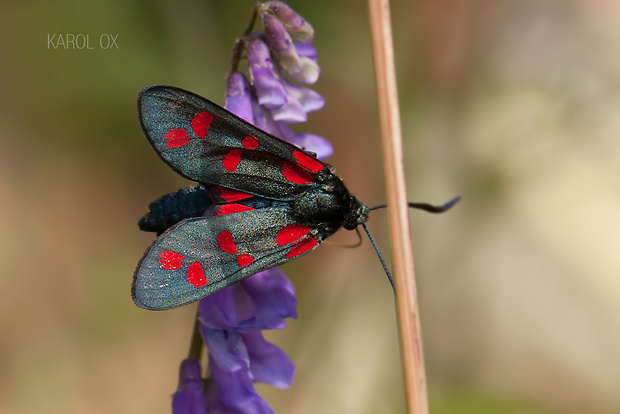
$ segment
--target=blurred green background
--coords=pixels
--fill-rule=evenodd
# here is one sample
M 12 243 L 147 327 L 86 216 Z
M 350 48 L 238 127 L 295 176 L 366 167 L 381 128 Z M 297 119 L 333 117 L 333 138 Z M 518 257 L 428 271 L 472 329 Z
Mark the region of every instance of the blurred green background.
M 550 0 L 394 0 L 392 10 L 410 200 L 440 203 L 460 193 L 463 202 L 446 215 L 411 214 L 432 413 L 620 413 L 620 263 L 618 256 L 620 221 L 620 0 Z M 248 23 L 253 1 L 3 1 L 0 7 L 0 282 L 0 413 L 169 413 L 179 363 L 186 355 L 195 306 L 160 313 L 141 310 L 132 303 L 129 290 L 134 267 L 153 237 L 138 230 L 136 223 L 153 198 L 187 184 L 156 157 L 139 129 L 135 107 L 136 94 L 144 85 L 169 84 L 185 88 L 222 103 L 231 47 Z M 405 404 L 392 293 L 369 242 L 354 250 L 327 246 L 284 267 L 298 289 L 299 317 L 284 330 L 267 333 L 268 338 L 286 350 L 298 367 L 291 389 L 258 388 L 278 413 L 405 413 Z M 330 160 L 353 193 L 369 205 L 385 201 L 366 3 L 361 1 L 289 1 L 315 28 L 322 74 L 315 88 L 326 97 L 326 106 L 298 129 L 329 137 L 336 150 Z M 52 49 L 46 40 L 53 34 L 88 34 L 92 50 Z M 388 256 L 387 212 L 375 212 L 369 223 Z M 102 34 L 115 35 L 118 48 L 102 50 L 98 40 Z M 345 244 L 356 241 L 354 234 L 338 234 L 335 239 Z

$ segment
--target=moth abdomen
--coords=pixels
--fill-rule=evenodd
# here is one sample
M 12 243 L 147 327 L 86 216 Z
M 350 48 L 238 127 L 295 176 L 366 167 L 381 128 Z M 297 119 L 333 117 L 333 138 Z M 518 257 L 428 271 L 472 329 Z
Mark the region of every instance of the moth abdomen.
M 149 212 L 141 218 L 138 224 L 141 230 L 160 234 L 173 225 L 186 218 L 200 217 L 213 202 L 208 190 L 202 186 L 195 186 L 193 187 L 186 187 L 171 193 L 166 194 L 155 200 L 149 204 Z

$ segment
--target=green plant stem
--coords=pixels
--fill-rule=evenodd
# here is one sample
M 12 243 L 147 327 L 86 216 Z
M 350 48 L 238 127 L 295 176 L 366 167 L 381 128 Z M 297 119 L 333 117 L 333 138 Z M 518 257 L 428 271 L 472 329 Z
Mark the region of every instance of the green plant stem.
M 201 361 L 202 353 L 204 348 L 204 344 L 200 333 L 199 326 L 199 320 L 198 318 L 199 314 L 197 309 L 196 317 L 195 318 L 193 331 L 189 349 L 188 358 L 192 358 L 198 360 L 196 361 Z
M 242 58 L 247 45 L 247 42 L 250 37 L 258 17 L 259 12 L 262 7 L 260 3 L 255 6 L 249 23 L 246 29 L 240 37 L 236 41 L 233 50 L 231 61 L 231 73 L 238 71 L 239 64 Z

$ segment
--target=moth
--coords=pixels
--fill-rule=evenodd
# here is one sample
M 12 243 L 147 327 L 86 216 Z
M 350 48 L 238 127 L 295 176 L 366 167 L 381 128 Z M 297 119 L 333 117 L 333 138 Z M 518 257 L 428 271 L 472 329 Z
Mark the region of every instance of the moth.
M 161 233 L 141 259 L 134 274 L 131 296 L 137 305 L 146 309 L 161 310 L 178 307 L 198 300 L 258 272 L 275 267 L 308 253 L 341 228 L 352 230 L 362 224 L 376 247 L 366 223 L 370 209 L 352 195 L 330 166 L 317 159 L 314 154 L 265 132 L 210 101 L 190 92 L 170 86 L 152 86 L 142 90 L 137 98 L 140 124 L 149 142 L 159 157 L 180 175 L 199 184 L 164 196 L 150 204 L 150 211 L 139 223 L 143 230 Z M 433 212 L 445 211 L 455 203 L 456 199 L 438 208 L 427 204 L 409 203 L 413 207 Z

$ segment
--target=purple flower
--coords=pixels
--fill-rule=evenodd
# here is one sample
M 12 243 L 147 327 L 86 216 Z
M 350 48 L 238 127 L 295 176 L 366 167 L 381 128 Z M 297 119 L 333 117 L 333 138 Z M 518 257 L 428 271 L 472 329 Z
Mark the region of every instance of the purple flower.
M 305 55 L 306 46 L 302 46 L 301 55 L 296 43 L 294 44 L 290 34 L 283 22 L 266 10 L 261 12 L 265 33 L 265 37 L 271 51 L 277 60 L 279 66 L 295 80 L 303 83 L 310 84 L 314 83 L 318 78 L 320 71 L 319 67 L 316 61 L 316 54 L 314 54 L 314 59 Z
M 201 375 L 201 368 L 199 362 L 194 359 L 187 359 L 182 362 L 180 367 L 179 382 L 178 388 L 173 397 L 172 407 L 173 413 L 194 414 L 205 414 L 207 405 L 203 388 L 203 383 Z
M 245 354 L 251 362 L 251 365 L 239 366 L 234 369 L 230 366 L 221 366 L 215 355 L 209 357 L 209 367 L 215 383 L 219 392 L 207 398 L 209 405 L 214 406 L 220 405 L 228 408 L 230 412 L 249 413 L 269 413 L 273 412 L 269 406 L 260 397 L 253 386 L 253 382 L 263 382 L 278 387 L 290 387 L 294 370 L 294 365 L 279 348 L 263 339 L 260 332 L 237 335 L 243 339 L 236 338 L 225 342 L 239 346 L 244 344 L 247 346 Z
M 293 132 L 287 125 L 307 121 L 307 114 L 323 107 L 325 99 L 315 91 L 292 81 L 309 84 L 315 82 L 320 72 L 316 50 L 309 41 L 313 39 L 313 32 L 310 25 L 285 4 L 277 0 L 258 5 L 265 30 L 264 37 L 255 31 L 247 42 L 247 53 L 248 71 L 250 75 L 250 93 L 244 91 L 242 108 L 235 100 L 240 100 L 239 76 L 245 80 L 242 74 L 234 72 L 229 76 L 226 103 L 228 109 L 234 112 L 238 111 L 244 119 L 252 119 L 255 125 L 268 132 L 316 154 L 318 158 L 323 159 L 334 153 L 331 144 L 323 138 L 313 134 Z M 293 43 L 293 39 L 301 39 L 305 41 Z M 252 108 L 252 116 L 248 107 L 248 99 Z M 299 37 L 299 33 L 306 34 Z
M 202 381 L 199 362 L 191 358 L 182 362 L 179 387 L 173 398 L 173 414 L 208 413 L 268 414 L 274 412 L 255 390 L 254 383 L 260 382 L 279 387 L 290 387 L 295 369 L 294 364 L 281 349 L 265 340 L 261 331 L 267 329 L 281 329 L 285 327 L 285 318 L 297 318 L 293 285 L 280 269 L 275 268 L 263 271 L 202 299 L 199 304 L 198 318 L 200 334 L 208 352 L 208 369 L 212 378 Z M 311 26 L 287 5 L 279 1 L 271 1 L 257 5 L 257 10 L 263 21 L 264 33 L 252 32 L 238 44 L 244 45 L 249 78 L 237 69 L 239 62 L 233 62 L 233 70 L 227 78 L 225 105 L 228 110 L 268 132 L 316 154 L 320 159 L 329 156 L 333 150 L 328 141 L 316 135 L 291 131 L 289 124 L 306 121 L 308 113 L 318 110 L 324 105 L 324 100 L 317 92 L 294 81 L 306 84 L 315 83 L 320 71 L 315 50 L 311 43 L 314 34 Z
M 274 268 L 256 274 L 201 300 L 199 306 L 199 318 L 202 328 L 214 330 L 234 330 L 240 332 L 245 332 L 264 329 L 282 329 L 285 325 L 285 318 L 296 318 L 296 300 L 292 284 L 280 269 Z
M 282 329 L 285 325 L 285 317 L 296 317 L 296 302 L 293 286 L 280 269 L 276 268 L 261 272 L 201 300 L 199 304 L 200 333 L 209 352 L 209 370 L 214 380 L 207 390 L 207 400 L 210 407 L 224 407 L 229 410 L 224 412 L 255 413 L 272 412 L 271 408 L 261 399 L 254 387 L 253 382 L 262 382 L 278 387 L 289 387 L 296 367 L 286 354 L 276 346 L 264 340 L 261 329 Z
M 255 93 L 257 103 L 269 111 L 274 121 L 292 124 L 306 121 L 308 113 L 321 108 L 324 103 L 323 98 L 313 90 L 293 83 L 288 77 L 295 81 L 306 84 L 313 84 L 318 78 L 320 71 L 317 61 L 316 51 L 309 41 L 313 38 L 313 32 L 309 24 L 282 2 L 273 1 L 258 5 L 258 10 L 263 21 L 264 35 L 254 32 L 247 41 L 247 59 L 251 85 Z M 235 90 L 229 86 L 227 96 L 236 94 Z M 305 42 L 293 42 L 294 38 L 305 40 Z M 299 37 L 298 32 L 306 34 Z M 276 129 L 269 131 L 275 134 Z

